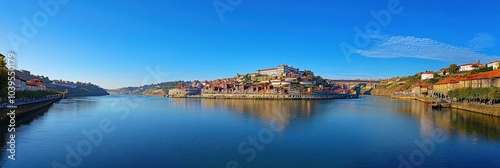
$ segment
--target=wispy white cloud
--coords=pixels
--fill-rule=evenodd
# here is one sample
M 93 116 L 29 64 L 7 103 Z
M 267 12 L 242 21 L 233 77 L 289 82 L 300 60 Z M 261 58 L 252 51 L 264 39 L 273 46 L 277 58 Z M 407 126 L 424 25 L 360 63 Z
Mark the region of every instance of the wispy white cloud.
M 382 58 L 388 58 L 407 57 L 425 59 L 435 60 L 458 63 L 475 61 L 479 60 L 484 61 L 499 60 L 500 56 L 493 56 L 480 53 L 469 47 L 463 47 L 451 45 L 428 38 L 420 38 L 412 36 L 397 36 L 379 35 L 370 37 L 374 44 L 372 48 L 366 49 L 359 49 L 354 52 L 367 57 Z M 479 35 L 468 43 L 478 48 L 491 47 L 495 38 L 488 34 L 477 34 Z M 490 42 L 484 42 L 483 40 L 486 40 Z
M 478 33 L 473 39 L 469 41 L 468 46 L 472 49 L 476 50 L 480 50 L 488 48 L 494 47 L 496 40 L 494 36 L 490 34 L 486 33 Z

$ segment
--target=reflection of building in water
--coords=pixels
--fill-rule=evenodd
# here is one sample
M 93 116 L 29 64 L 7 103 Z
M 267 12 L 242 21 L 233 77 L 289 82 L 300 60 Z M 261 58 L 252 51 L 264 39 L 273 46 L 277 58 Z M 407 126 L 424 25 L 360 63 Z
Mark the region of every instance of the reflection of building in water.
M 169 99 L 171 105 L 177 108 L 193 109 L 200 108 L 199 105 L 200 99 Z
M 489 116 L 456 109 L 449 109 L 437 110 L 430 108 L 422 102 L 416 101 L 400 101 L 401 105 L 394 106 L 396 111 L 406 114 L 408 114 L 420 120 L 421 131 L 423 136 L 429 136 L 433 132 L 431 132 L 434 127 L 438 127 L 450 133 L 451 135 L 468 136 L 472 135 L 472 138 L 476 138 L 476 136 L 482 136 L 489 140 L 500 141 L 500 117 Z
M 413 116 L 419 120 L 421 136 L 424 137 L 429 138 L 431 137 L 433 132 L 434 124 L 432 117 L 427 113 L 428 107 L 424 103 L 413 101 L 400 101 L 401 105 L 399 106 L 393 106 L 401 109 L 396 109 L 396 111 L 400 111 L 409 113 Z
M 283 126 L 287 125 L 289 121 L 297 116 L 304 118 L 309 118 L 313 109 L 320 101 L 316 100 L 255 100 L 247 99 L 243 100 L 239 99 L 170 99 L 174 101 L 174 105 L 179 107 L 181 106 L 185 106 L 185 108 L 199 108 L 204 111 L 208 111 L 220 109 L 228 109 L 243 115 L 248 114 L 255 116 L 269 122 L 270 121 L 275 121 L 279 126 Z M 199 105 L 201 102 L 201 108 Z

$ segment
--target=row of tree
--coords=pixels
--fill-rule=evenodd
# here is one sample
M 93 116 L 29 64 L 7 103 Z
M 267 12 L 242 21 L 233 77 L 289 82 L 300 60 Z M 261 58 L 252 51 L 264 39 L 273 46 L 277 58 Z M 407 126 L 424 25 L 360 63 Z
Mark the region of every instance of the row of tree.
M 489 101 L 496 104 L 500 101 L 500 88 L 496 87 L 490 87 L 486 88 L 464 88 L 452 90 L 448 92 L 448 96 L 453 98 L 457 98 L 460 101 L 464 101 L 483 102 L 487 102 Z
M 0 54 L 0 99 L 1 103 L 5 102 L 7 101 L 8 85 L 8 70 L 6 66 L 6 60 L 4 55 Z
M 28 98 L 35 99 L 42 98 L 47 96 L 52 95 L 62 94 L 62 92 L 54 91 L 55 90 L 52 90 L 48 91 L 16 91 L 16 98 Z

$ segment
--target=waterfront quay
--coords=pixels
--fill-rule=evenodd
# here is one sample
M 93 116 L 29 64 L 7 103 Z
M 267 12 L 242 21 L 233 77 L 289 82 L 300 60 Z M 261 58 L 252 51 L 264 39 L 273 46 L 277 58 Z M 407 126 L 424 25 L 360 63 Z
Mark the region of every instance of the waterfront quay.
M 324 79 L 320 76 L 315 76 L 313 72 L 309 70 L 301 70 L 292 66 L 284 65 L 279 65 L 275 68 L 270 68 L 257 70 L 253 73 L 243 74 L 238 74 L 232 78 L 217 79 L 209 81 L 197 81 L 189 82 L 185 84 L 181 84 L 174 88 L 169 89 L 168 96 L 172 98 L 211 98 L 234 99 L 323 99 L 335 99 L 358 98 L 360 93 L 359 88 L 341 83 L 332 82 L 331 80 Z
M 313 95 L 314 94 L 306 95 L 301 95 L 279 94 L 201 94 L 199 95 L 169 95 L 170 98 L 195 98 L 218 99 L 264 99 L 262 100 L 271 99 L 296 100 L 308 100 L 329 99 L 346 99 L 359 98 L 359 95 L 335 94 Z
M 393 95 L 389 96 L 393 99 L 408 100 L 415 100 L 423 102 L 438 102 L 441 100 L 446 100 L 450 105 L 449 107 L 451 108 L 465 110 L 471 112 L 488 115 L 495 116 L 499 116 L 500 118 L 500 105 L 488 105 L 477 103 L 468 103 L 453 101 L 448 100 L 444 99 L 438 99 L 430 97 L 424 97 L 412 95 Z
M 63 98 L 63 95 L 53 95 L 49 96 L 46 96 L 46 97 L 34 100 L 16 102 L 15 104 L 11 104 L 10 106 L 16 106 L 16 111 L 15 115 L 21 118 L 25 116 L 27 116 L 39 110 L 49 106 Z M 10 108 L 7 108 L 7 106 L 0 106 L 0 123 L 4 122 L 8 122 L 9 117 L 8 113 L 10 112 Z

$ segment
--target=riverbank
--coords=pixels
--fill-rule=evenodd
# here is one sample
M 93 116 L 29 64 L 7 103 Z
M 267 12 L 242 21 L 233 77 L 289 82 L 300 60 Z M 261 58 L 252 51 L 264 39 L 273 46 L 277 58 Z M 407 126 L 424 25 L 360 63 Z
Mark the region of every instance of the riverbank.
M 487 105 L 479 104 L 468 103 L 456 102 L 452 102 L 451 104 L 452 108 L 460 109 L 470 111 L 488 115 L 499 116 L 500 116 L 500 106 Z
M 278 94 L 203 94 L 201 95 L 169 95 L 170 98 L 195 98 L 216 99 L 269 99 L 290 100 L 309 100 L 316 99 L 314 100 L 321 99 L 346 99 L 359 98 L 359 96 L 355 95 L 338 94 L 338 95 L 329 94 L 329 95 L 300 95 Z
M 495 116 L 500 116 L 500 106 L 487 105 L 479 104 L 468 103 L 456 102 L 451 102 L 451 108 L 464 110 L 476 113 Z M 428 97 L 405 96 L 397 96 L 391 95 L 390 97 L 394 99 L 409 100 L 417 100 L 423 102 L 432 101 L 436 100 L 435 99 Z
M 18 107 L 14 109 L 16 110 L 15 114 L 16 120 L 21 119 L 26 116 L 28 116 L 37 111 L 46 107 L 47 107 L 63 98 L 61 97 L 54 97 L 54 98 L 39 100 L 29 102 L 25 102 L 17 104 L 14 104 Z M 11 109 L 7 108 L 3 107 L 5 108 L 0 108 L 0 123 L 7 122 L 10 117 L 7 113 L 9 113 Z
M 395 99 L 410 100 L 418 100 L 424 102 L 430 101 L 434 101 L 435 99 L 429 97 L 425 97 L 411 96 L 398 96 L 390 95 L 391 98 Z

